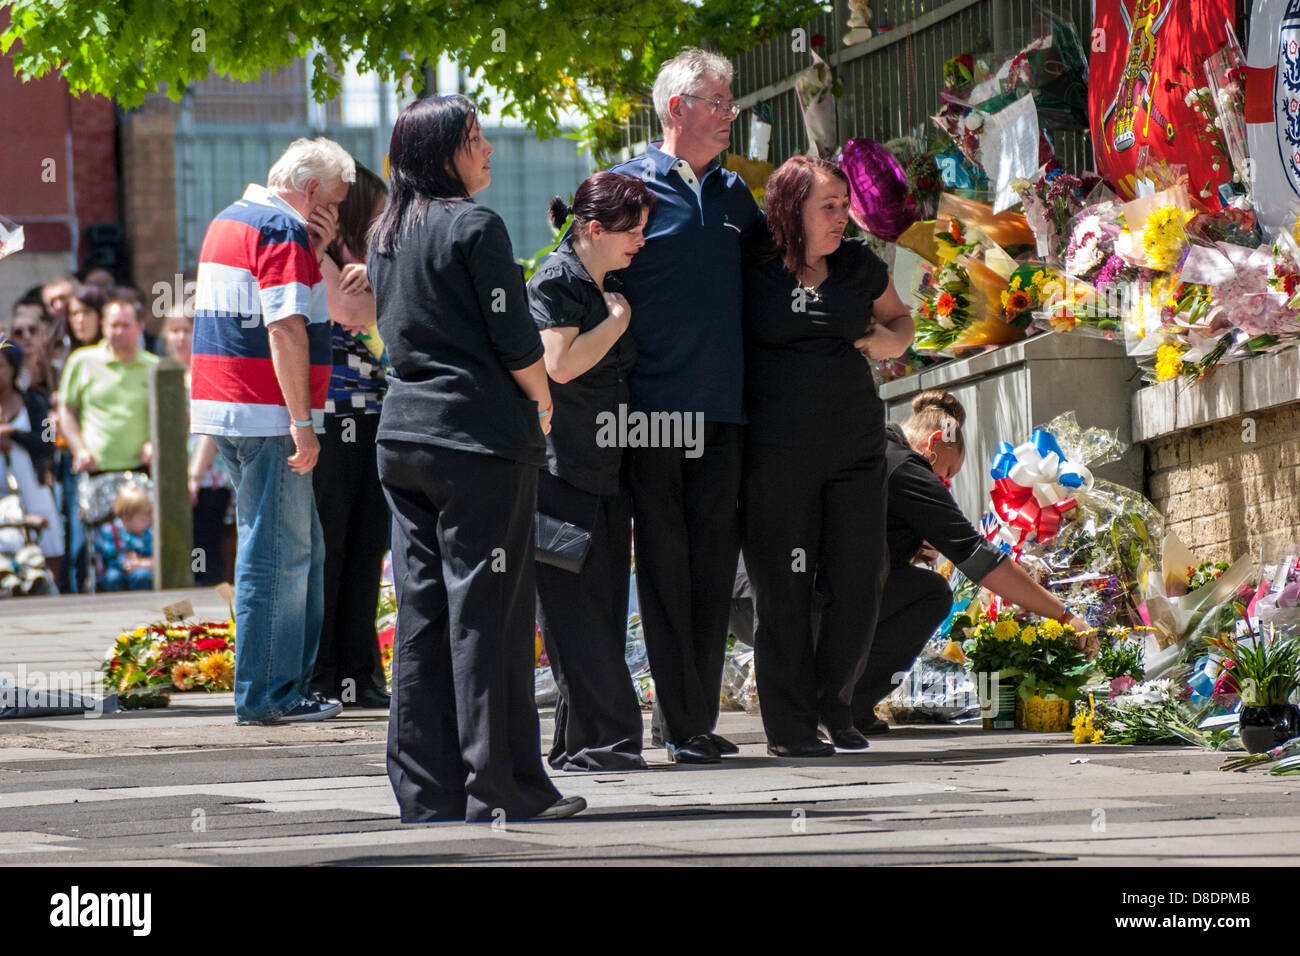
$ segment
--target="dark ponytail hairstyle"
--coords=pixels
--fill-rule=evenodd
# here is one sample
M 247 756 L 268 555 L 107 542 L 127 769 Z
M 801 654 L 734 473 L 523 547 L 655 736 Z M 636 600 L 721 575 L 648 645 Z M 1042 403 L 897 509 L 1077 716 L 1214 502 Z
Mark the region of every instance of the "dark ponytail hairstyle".
M 549 204 L 548 215 L 553 228 L 560 229 L 569 216 L 573 216 L 574 231 L 592 222 L 599 222 L 604 229 L 611 232 L 629 231 L 639 225 L 643 210 L 653 213 L 658 201 L 641 178 L 603 171 L 589 177 L 581 183 L 575 193 L 572 206 L 557 196 Z
M 370 229 L 367 246 L 380 254 L 392 255 L 398 247 L 401 235 L 406 228 L 421 221 L 434 199 L 463 198 L 469 196 L 466 187 L 455 172 L 454 157 L 468 142 L 476 114 L 475 104 L 463 95 L 429 96 L 412 102 L 398 115 L 390 140 L 389 150 L 391 198 L 384 212 Z

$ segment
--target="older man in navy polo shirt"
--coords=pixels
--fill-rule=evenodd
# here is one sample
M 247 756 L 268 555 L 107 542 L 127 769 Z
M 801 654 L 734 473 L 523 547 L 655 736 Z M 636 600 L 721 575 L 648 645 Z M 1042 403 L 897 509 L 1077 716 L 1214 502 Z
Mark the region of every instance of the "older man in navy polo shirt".
M 643 178 L 659 201 L 645 228 L 646 243 L 628 268 L 621 271 L 638 358 L 629 380 L 631 408 L 661 422 L 674 414 L 703 423 L 703 446 L 689 427 L 679 430 L 695 441 L 650 442 L 660 447 L 629 447 L 626 470 L 634 507 L 638 589 L 648 655 L 656 684 L 657 703 L 652 734 L 666 744 L 671 758 L 680 762 L 717 762 L 721 754 L 737 752 L 735 746 L 715 733 L 731 593 L 739 548 L 736 510 L 741 468 L 743 361 L 741 241 L 762 224 L 762 215 L 744 181 L 715 160 L 729 145 L 735 114 L 730 88 L 732 66 L 723 56 L 688 48 L 662 66 L 653 88 L 654 104 L 665 133 L 663 142 L 613 171 Z

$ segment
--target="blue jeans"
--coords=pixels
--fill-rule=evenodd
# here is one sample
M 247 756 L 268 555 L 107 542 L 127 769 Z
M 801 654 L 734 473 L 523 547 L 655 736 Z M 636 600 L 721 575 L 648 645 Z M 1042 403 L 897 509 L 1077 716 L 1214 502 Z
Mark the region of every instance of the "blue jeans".
M 235 492 L 238 539 L 235 576 L 236 664 L 234 690 L 236 716 L 239 723 L 273 720 L 310 697 L 310 686 L 324 614 L 323 577 L 324 555 L 323 535 L 316 508 L 311 475 L 297 475 L 288 468 L 287 459 L 295 451 L 292 439 L 287 436 L 237 438 L 215 437 Z
M 129 590 L 148 590 L 153 588 L 152 569 L 140 568 L 127 572 L 117 567 L 107 569 L 98 579 L 96 583 L 96 589 L 103 592 Z

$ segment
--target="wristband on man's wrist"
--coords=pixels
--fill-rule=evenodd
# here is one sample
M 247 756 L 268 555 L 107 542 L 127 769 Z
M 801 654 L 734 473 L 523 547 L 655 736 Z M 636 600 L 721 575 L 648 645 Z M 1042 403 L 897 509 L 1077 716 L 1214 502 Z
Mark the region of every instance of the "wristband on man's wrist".
M 309 419 L 301 421 L 296 420 L 292 421 L 292 427 L 313 427 L 313 421 Z
M 1068 623 L 1069 618 L 1073 616 L 1071 612 L 1067 606 L 1060 616 L 1056 619 L 1058 623 L 1064 625 Z
M 538 414 L 539 418 L 545 418 L 553 412 L 553 401 L 549 403 L 545 410 L 539 412 Z

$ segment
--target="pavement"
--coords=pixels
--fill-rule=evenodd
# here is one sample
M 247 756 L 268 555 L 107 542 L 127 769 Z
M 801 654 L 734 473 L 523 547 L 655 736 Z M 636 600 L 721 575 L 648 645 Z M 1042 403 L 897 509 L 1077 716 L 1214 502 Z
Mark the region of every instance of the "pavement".
M 724 712 L 717 730 L 741 745 L 741 754 L 719 765 L 675 766 L 646 739 L 646 772 L 552 774 L 562 793 L 586 797 L 590 809 L 569 821 L 401 825 L 384 769 L 385 710 L 350 710 L 326 723 L 237 728 L 230 695 L 177 694 L 170 708 L 99 716 L 0 721 L 0 865 L 185 865 L 624 864 L 1122 865 L 1207 866 L 1292 865 L 1300 845 L 1300 779 L 1218 771 L 1223 756 L 1187 747 L 1140 748 L 1073 744 L 1069 734 L 997 732 L 948 725 L 898 726 L 862 751 L 814 761 L 768 757 L 758 716 Z M 158 619 L 161 605 L 188 597 L 200 618 L 223 617 L 227 607 L 212 591 L 31 599 L 0 603 L 0 671 L 93 671 L 119 631 Z M 542 740 L 550 740 L 551 720 L 543 711 Z

